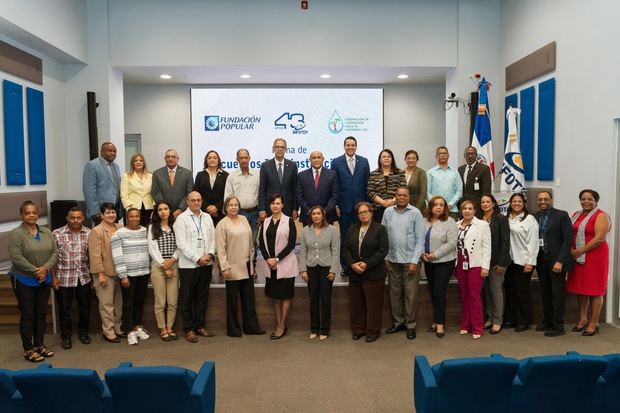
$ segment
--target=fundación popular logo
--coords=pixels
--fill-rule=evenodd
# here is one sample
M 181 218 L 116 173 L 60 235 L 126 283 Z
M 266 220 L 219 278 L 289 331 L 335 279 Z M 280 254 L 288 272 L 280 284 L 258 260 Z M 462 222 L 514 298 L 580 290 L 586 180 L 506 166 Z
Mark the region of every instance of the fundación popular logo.
M 204 117 L 205 127 L 205 131 L 219 131 L 220 122 L 219 121 L 219 116 L 212 115 L 208 115 Z
M 330 118 L 328 122 L 328 127 L 329 131 L 333 134 L 337 134 L 341 132 L 344 128 L 344 124 L 343 120 L 340 116 L 336 110 L 335 110 L 333 114 Z
M 282 129 L 286 130 L 287 128 L 291 129 L 293 134 L 306 134 L 309 132 L 307 130 L 303 130 L 306 126 L 304 119 L 304 115 L 301 113 L 296 113 L 285 112 L 281 116 L 277 118 L 274 122 L 275 129 Z

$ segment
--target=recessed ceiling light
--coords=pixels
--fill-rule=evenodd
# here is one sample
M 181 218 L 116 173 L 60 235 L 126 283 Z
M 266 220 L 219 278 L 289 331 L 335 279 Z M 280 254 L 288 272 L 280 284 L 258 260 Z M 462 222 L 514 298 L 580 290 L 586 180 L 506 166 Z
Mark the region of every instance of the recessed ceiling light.
M 251 75 L 247 74 L 242 74 L 241 73 L 240 78 L 245 79 L 250 79 L 251 77 Z
M 331 78 L 331 75 L 327 74 L 321 74 L 320 77 L 322 79 L 327 79 Z
M 159 78 L 167 80 L 172 78 L 172 76 L 167 74 L 163 74 L 159 76 L 161 77 Z
M 397 77 L 400 79 L 407 79 L 409 76 L 406 74 L 399 74 Z

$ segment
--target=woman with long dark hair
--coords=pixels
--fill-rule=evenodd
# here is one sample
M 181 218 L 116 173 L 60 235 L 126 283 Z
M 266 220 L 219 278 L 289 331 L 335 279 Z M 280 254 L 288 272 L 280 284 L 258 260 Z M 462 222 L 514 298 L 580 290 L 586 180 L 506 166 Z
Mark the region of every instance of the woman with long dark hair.
M 373 207 L 373 221 L 381 223 L 385 209 L 396 204 L 395 196 L 396 192 L 399 187 L 407 185 L 403 171 L 398 168 L 396 164 L 393 152 L 389 149 L 383 149 L 378 156 L 378 168 L 371 172 L 368 181 L 367 188 L 368 196 L 372 203 Z
M 224 216 L 223 209 L 225 190 L 227 178 L 229 173 L 221 169 L 221 159 L 218 153 L 214 150 L 209 150 L 205 156 L 204 161 L 203 170 L 196 175 L 195 182 L 193 190 L 199 192 L 202 197 L 202 204 L 201 209 L 210 215 L 213 221 L 214 227 Z

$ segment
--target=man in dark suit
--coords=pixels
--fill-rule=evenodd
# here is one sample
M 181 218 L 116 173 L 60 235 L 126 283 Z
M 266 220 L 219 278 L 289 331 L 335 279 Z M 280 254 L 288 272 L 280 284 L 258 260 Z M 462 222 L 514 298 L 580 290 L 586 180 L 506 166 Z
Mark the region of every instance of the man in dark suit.
M 169 204 L 175 218 L 187 208 L 187 196 L 193 189 L 192 171 L 178 165 L 179 157 L 175 149 L 168 149 L 165 153 L 165 159 L 166 166 L 158 169 L 153 172 L 152 186 L 151 190 L 152 196 L 155 202 L 164 201 Z
M 470 200 L 474 201 L 477 209 L 480 210 L 480 200 L 483 195 L 490 195 L 492 190 L 491 170 L 488 166 L 477 161 L 477 150 L 472 146 L 468 146 L 464 152 L 464 156 L 466 163 L 457 169 L 461 177 L 463 185 L 463 195 L 461 201 L 466 200 Z
M 271 194 L 278 193 L 282 196 L 283 202 L 283 213 L 297 220 L 298 212 L 298 208 L 296 196 L 297 178 L 298 172 L 296 163 L 284 158 L 286 153 L 287 145 L 286 141 L 280 137 L 273 142 L 273 148 L 274 158 L 262 163 L 260 171 L 259 198 L 259 220 L 264 220 L 271 212 L 268 204 L 268 200 Z
M 362 156 L 356 155 L 357 145 L 357 140 L 352 135 L 344 139 L 344 154 L 332 160 L 331 169 L 336 172 L 338 181 L 338 206 L 336 210 L 339 222 L 341 240 L 345 239 L 348 230 L 351 225 L 359 222 L 357 215 L 354 209 L 357 203 L 363 201 L 368 201 L 367 190 L 368 178 L 370 174 L 370 170 L 368 160 Z M 341 262 L 345 268 L 342 256 L 343 249 L 344 247 L 341 242 Z
M 93 220 L 94 225 L 99 224 L 101 220 L 100 211 L 100 206 L 104 203 L 110 202 L 116 205 L 117 219 L 123 218 L 123 209 L 120 202 L 120 186 L 121 178 L 119 165 L 115 162 L 117 150 L 114 144 L 110 142 L 105 142 L 101 145 L 99 157 L 88 162 L 85 166 L 83 174 L 83 193 L 86 204 L 86 216 Z
M 300 172 L 297 181 L 297 200 L 301 210 L 300 217 L 300 221 L 307 225 L 311 223 L 309 215 L 309 211 L 313 206 L 320 205 L 325 209 L 326 219 L 329 224 L 333 224 L 336 217 L 336 208 L 338 193 L 338 183 L 336 174 L 334 171 L 324 168 L 324 155 L 319 151 L 313 151 L 310 155 L 311 168 Z
M 541 324 L 536 327 L 536 331 L 544 331 L 544 335 L 548 337 L 556 337 L 564 334 L 564 302 L 566 273 L 573 267 L 573 261 L 570 250 L 573 236 L 572 224 L 569 216 L 566 211 L 553 208 L 553 201 L 552 194 L 547 191 L 541 191 L 536 198 L 539 209 L 534 215 L 539 224 L 539 252 L 537 258 L 537 270 L 543 307 L 543 319 Z

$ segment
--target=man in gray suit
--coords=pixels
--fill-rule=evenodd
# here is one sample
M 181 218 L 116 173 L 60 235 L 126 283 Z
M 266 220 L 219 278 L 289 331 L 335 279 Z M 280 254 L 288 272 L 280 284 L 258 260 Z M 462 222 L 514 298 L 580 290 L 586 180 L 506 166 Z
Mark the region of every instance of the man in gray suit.
M 100 205 L 107 202 L 112 203 L 116 205 L 117 218 L 121 219 L 123 210 L 120 203 L 120 184 L 121 178 L 119 165 L 115 162 L 117 151 L 115 144 L 108 142 L 104 142 L 101 146 L 99 157 L 88 162 L 85 166 L 83 174 L 83 194 L 85 199 L 87 211 L 87 215 L 93 222 L 96 226 L 101 220 L 100 211 Z
M 152 186 L 151 190 L 152 196 L 155 202 L 165 201 L 169 206 L 175 218 L 187 208 L 187 195 L 193 190 L 193 179 L 191 171 L 183 167 L 178 165 L 179 157 L 175 149 L 168 149 L 165 153 L 164 161 L 165 159 L 166 166 L 158 169 L 153 172 Z

